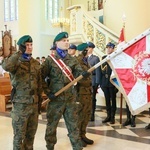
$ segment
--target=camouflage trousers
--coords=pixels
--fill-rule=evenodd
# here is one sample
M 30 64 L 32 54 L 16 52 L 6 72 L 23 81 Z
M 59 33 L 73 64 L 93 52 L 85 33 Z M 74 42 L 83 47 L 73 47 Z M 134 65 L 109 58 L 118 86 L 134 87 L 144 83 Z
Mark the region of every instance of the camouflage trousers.
M 80 137 L 84 137 L 86 133 L 86 128 L 90 119 L 91 115 L 92 107 L 92 99 L 91 94 L 79 94 L 78 99 L 78 100 L 80 103 L 80 105 L 78 113 L 79 114 L 78 123 L 80 133 Z
M 72 145 L 73 150 L 82 150 L 82 146 L 80 137 L 79 136 L 79 132 L 77 122 L 78 119 L 77 114 L 77 104 L 74 102 L 56 102 L 52 101 L 54 102 L 49 102 L 48 106 L 47 107 L 47 125 L 45 137 L 47 150 L 54 150 L 54 145 L 56 144 L 57 140 L 56 134 L 57 130 L 57 128 L 59 121 L 63 115 L 66 125 L 66 126 L 68 130 L 68 135 L 70 139 L 70 141 Z
M 36 104 L 28 104 L 14 103 L 13 106 L 11 114 L 12 120 L 12 124 L 14 136 L 13 141 L 13 150 L 33 150 L 33 147 L 34 139 L 38 124 L 38 105 Z

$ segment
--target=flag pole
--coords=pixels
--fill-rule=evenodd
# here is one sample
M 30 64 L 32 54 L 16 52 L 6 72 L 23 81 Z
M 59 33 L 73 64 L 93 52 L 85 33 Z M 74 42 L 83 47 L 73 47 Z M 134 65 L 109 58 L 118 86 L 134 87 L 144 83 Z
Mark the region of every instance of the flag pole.
M 75 79 L 64 87 L 54 94 L 56 96 L 57 96 L 66 90 L 77 82 L 83 78 L 83 76 L 81 75 Z M 104 63 L 110 59 L 112 57 L 107 57 L 101 61 L 89 69 L 87 72 L 91 72 Z M 46 99 L 42 104 L 42 106 L 45 106 L 50 100 L 51 99 Z
M 121 92 L 120 99 L 120 124 L 122 124 L 122 110 L 123 98 L 123 94 Z
M 125 41 L 124 32 L 125 28 L 126 16 L 124 13 L 122 17 L 123 22 L 123 26 L 119 40 L 119 42 L 124 42 Z M 122 111 L 123 99 L 123 95 L 121 92 L 120 99 L 120 126 L 122 123 Z

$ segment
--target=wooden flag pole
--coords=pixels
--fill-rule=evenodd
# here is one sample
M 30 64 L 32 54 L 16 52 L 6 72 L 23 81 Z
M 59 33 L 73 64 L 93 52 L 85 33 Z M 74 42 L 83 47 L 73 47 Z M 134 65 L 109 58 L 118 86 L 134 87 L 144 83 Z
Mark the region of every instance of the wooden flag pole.
M 87 71 L 87 72 L 91 72 L 101 65 L 109 60 L 123 51 L 123 48 L 121 47 L 119 47 L 117 51 L 115 51 L 109 55 L 108 54 L 106 58 L 102 60 L 98 63 L 92 67 L 88 70 Z M 56 96 L 57 96 L 61 93 L 66 90 L 77 82 L 83 78 L 83 76 L 81 75 L 75 79 L 64 87 L 54 94 Z M 42 106 L 45 106 L 50 100 L 51 99 L 46 99 L 42 104 Z
M 57 96 L 62 93 L 62 92 L 66 90 L 77 82 L 83 78 L 83 76 L 81 75 L 75 79 L 64 87 L 54 94 L 56 96 Z M 87 72 L 91 72 L 97 68 L 98 67 L 105 62 L 109 60 L 107 56 L 106 58 L 101 61 L 89 69 Z M 51 99 L 46 99 L 42 104 L 42 106 L 45 106 L 50 100 Z

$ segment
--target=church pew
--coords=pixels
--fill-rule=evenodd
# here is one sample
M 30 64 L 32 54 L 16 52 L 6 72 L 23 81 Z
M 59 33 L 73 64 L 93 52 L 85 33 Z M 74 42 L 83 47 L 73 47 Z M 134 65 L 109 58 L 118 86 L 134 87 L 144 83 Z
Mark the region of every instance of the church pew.
M 12 87 L 11 85 L 10 78 L 8 77 L 0 77 L 0 112 L 6 112 L 6 106 L 10 101 L 10 95 Z

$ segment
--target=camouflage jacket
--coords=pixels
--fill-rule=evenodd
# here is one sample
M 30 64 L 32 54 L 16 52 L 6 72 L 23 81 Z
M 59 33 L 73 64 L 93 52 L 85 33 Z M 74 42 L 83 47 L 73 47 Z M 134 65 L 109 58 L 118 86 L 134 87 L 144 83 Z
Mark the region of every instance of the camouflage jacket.
M 48 57 L 44 63 L 43 62 L 41 70 L 42 72 L 42 78 L 43 84 L 42 82 L 43 88 L 43 89 L 46 95 L 48 95 L 50 92 L 54 94 L 57 92 L 69 83 L 70 83 L 70 81 L 67 77 L 58 66 L 51 57 Z M 76 78 L 83 72 L 83 71 L 76 58 L 72 57 L 68 53 L 67 55 L 64 59 L 60 58 L 60 57 L 56 52 L 55 57 L 55 59 L 62 59 L 62 60 L 71 71 L 75 79 Z M 72 94 L 73 91 L 72 90 L 73 87 L 71 87 L 59 95 L 59 97 L 62 97 L 63 100 L 65 95 L 66 96 Z M 50 79 L 49 84 L 49 85 L 46 84 L 45 79 L 47 76 Z
M 78 88 L 78 93 L 81 94 L 91 94 L 92 79 L 92 75 L 87 78 L 83 78 L 79 81 L 78 82 L 78 87 L 77 90 Z M 77 58 L 79 63 L 81 66 L 83 70 L 84 71 L 88 71 L 86 70 L 90 69 L 90 67 L 87 61 L 83 59 L 85 58 L 84 57 L 83 54 L 80 54 Z
M 2 66 L 4 70 L 8 71 L 10 74 L 11 83 L 13 87 L 14 88 L 16 89 L 13 98 L 13 102 L 25 103 L 27 104 L 34 103 L 38 103 L 39 99 L 39 96 L 41 96 L 42 90 L 42 85 L 40 65 L 39 62 L 32 58 L 28 61 L 21 56 L 23 55 L 19 52 L 17 52 L 15 53 L 9 57 L 4 59 L 3 63 L 2 61 Z

